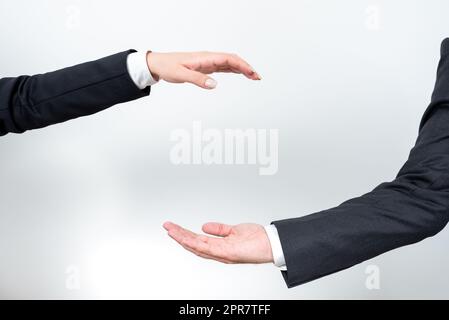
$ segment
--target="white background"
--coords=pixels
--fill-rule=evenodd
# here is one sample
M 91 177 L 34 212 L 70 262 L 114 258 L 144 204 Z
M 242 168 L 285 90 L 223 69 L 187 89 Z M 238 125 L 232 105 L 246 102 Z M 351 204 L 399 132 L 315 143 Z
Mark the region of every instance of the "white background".
M 115 107 L 93 116 L 21 135 L 9 135 L 0 139 L 0 298 L 272 298 L 303 299 L 316 298 L 449 298 L 449 257 L 448 253 L 449 229 L 418 244 L 396 250 L 344 271 L 290 290 L 286 288 L 280 273 L 272 266 L 230 266 L 202 260 L 184 251 L 168 238 L 160 225 L 167 219 L 197 230 L 206 221 L 269 223 L 274 220 L 308 214 L 337 205 L 343 201 L 366 192 L 382 182 L 392 180 L 407 157 L 416 137 L 420 118 L 429 101 L 434 82 L 440 43 L 449 31 L 449 2 L 443 0 L 421 1 L 302 0 L 252 1 L 173 1 L 1 0 L 0 5 L 0 73 L 2 77 L 46 72 L 132 48 L 159 51 L 217 50 L 235 52 L 248 60 L 264 78 L 261 82 L 250 82 L 241 77 L 218 75 L 219 87 L 210 93 L 188 85 L 157 84 L 149 98 Z M 170 131 L 180 128 L 190 129 L 194 120 L 200 120 L 206 128 L 251 128 L 280 129 L 279 172 L 274 176 L 259 176 L 255 166 L 174 166 L 169 161 Z M 367 290 L 365 268 L 373 264 L 380 268 L 380 290 Z M 68 271 L 79 270 L 80 290 L 67 287 Z

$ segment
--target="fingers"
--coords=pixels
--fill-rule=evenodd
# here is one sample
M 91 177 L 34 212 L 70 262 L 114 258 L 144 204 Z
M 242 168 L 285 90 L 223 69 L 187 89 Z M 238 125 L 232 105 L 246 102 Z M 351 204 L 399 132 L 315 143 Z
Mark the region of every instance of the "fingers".
M 254 80 L 260 80 L 261 78 L 257 72 L 244 60 L 237 55 L 234 54 L 224 53 L 204 52 L 194 53 L 194 60 L 185 63 L 184 66 L 191 70 L 195 70 L 204 74 L 210 74 L 216 72 L 230 72 L 238 74 L 243 74 L 248 78 Z
M 186 82 L 191 83 L 205 89 L 213 89 L 217 86 L 217 82 L 213 79 L 205 74 L 202 73 L 197 71 L 191 70 L 187 68 L 183 68 L 181 72 L 181 76 L 183 81 Z
M 189 231 L 182 228 L 178 226 L 176 229 L 169 232 L 169 236 L 179 243 L 185 249 L 203 258 L 208 259 L 212 259 L 212 257 L 208 256 L 208 255 L 197 252 L 186 246 L 182 244 L 182 233 L 189 233 Z
M 233 54 L 220 54 L 215 58 L 218 62 L 218 66 L 226 70 L 229 70 L 235 73 L 241 73 L 250 79 L 255 80 L 260 80 L 261 78 L 257 72 L 244 60 L 237 55 Z
M 232 226 L 220 223 L 205 223 L 202 228 L 203 232 L 204 232 L 211 235 L 223 237 L 227 236 L 231 233 L 232 229 Z
M 174 232 L 176 231 L 182 233 L 185 235 L 197 236 L 198 235 L 194 233 L 186 229 L 185 229 L 178 225 L 174 223 L 170 222 L 165 222 L 163 225 L 164 229 L 165 229 L 169 232 L 173 231 Z
M 201 236 L 181 227 L 180 226 L 170 222 L 168 222 L 164 224 L 164 228 L 168 231 L 168 235 L 180 244 L 183 245 L 186 240 L 190 238 L 191 239 L 195 239 L 196 238 L 204 240 L 202 241 L 207 241 L 206 237 L 205 236 Z
M 224 250 L 224 246 L 219 242 L 223 242 L 223 239 L 216 239 L 201 235 L 196 234 L 179 226 L 175 224 L 170 222 L 166 222 L 163 226 L 167 230 L 170 237 L 172 238 L 187 250 L 201 257 L 218 261 L 224 263 L 231 263 L 231 260 L 227 258 L 226 254 L 226 250 Z
M 183 228 L 173 223 L 168 223 L 164 224 L 164 228 L 166 228 L 170 237 L 171 237 L 176 241 L 183 246 L 186 246 L 190 248 L 203 254 L 210 255 L 214 255 L 210 249 L 210 245 L 208 243 L 208 237 L 199 235 Z

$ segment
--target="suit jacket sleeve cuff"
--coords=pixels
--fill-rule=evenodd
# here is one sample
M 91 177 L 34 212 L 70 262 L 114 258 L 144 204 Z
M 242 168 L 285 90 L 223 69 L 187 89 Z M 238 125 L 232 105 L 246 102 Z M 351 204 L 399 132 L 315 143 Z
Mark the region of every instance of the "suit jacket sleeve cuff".
M 277 229 L 274 225 L 269 225 L 264 227 L 270 242 L 274 263 L 274 265 L 282 270 L 286 270 L 286 267 L 284 255 Z
M 134 52 L 128 55 L 127 62 L 127 68 L 131 78 L 137 87 L 142 90 L 159 82 L 154 78 L 149 69 L 147 62 L 147 51 L 137 51 L 139 52 Z

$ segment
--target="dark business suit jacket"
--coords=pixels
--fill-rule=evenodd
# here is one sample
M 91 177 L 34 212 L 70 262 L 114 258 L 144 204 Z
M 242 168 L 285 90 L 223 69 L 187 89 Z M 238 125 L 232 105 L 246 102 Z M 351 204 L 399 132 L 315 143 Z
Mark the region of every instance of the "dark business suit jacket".
M 278 230 L 288 270 L 282 272 L 288 286 L 293 287 L 349 267 L 390 250 L 417 242 L 434 235 L 444 228 L 449 218 L 449 39 L 445 39 L 441 46 L 441 59 L 438 67 L 436 84 L 430 104 L 421 120 L 418 138 L 405 163 L 393 181 L 380 184 L 372 191 L 357 198 L 345 202 L 337 207 L 302 217 L 274 222 Z
M 53 72 L 31 76 L 22 76 L 14 78 L 6 78 L 0 79 L 0 135 L 4 135 L 10 132 L 15 133 L 22 133 L 27 130 L 39 128 L 95 113 L 116 104 L 129 101 L 149 95 L 150 88 L 139 90 L 130 77 L 126 66 L 127 56 L 134 50 L 130 50 L 95 61 L 82 64 Z

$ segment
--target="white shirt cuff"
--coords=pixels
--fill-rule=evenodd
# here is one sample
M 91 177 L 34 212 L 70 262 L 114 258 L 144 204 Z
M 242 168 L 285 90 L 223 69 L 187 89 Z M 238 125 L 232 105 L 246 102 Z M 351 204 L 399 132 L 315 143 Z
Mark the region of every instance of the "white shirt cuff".
M 282 270 L 287 270 L 283 251 L 279 236 L 277 229 L 274 225 L 269 225 L 264 227 L 269 239 L 271 245 L 273 258 L 274 262 L 274 265 Z
M 149 86 L 153 85 L 158 82 L 152 76 L 147 63 L 147 51 L 141 51 L 129 54 L 127 58 L 127 67 L 129 74 L 131 78 L 138 88 L 142 90 Z

